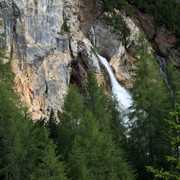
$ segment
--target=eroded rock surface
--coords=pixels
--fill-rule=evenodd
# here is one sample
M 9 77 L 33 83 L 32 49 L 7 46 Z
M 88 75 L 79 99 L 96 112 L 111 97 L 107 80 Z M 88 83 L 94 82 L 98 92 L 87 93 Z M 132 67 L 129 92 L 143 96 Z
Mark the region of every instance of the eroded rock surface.
M 12 59 L 12 68 L 15 75 L 15 81 L 17 85 L 16 89 L 25 103 L 29 108 L 33 119 L 37 119 L 48 116 L 51 109 L 54 109 L 55 113 L 61 110 L 64 99 L 67 93 L 68 87 L 70 82 L 79 83 L 82 89 L 86 90 L 87 74 L 89 68 L 95 72 L 99 83 L 108 83 L 100 66 L 98 58 L 95 53 L 97 47 L 99 53 L 108 58 L 118 80 L 127 87 L 131 87 L 132 83 L 131 76 L 131 72 L 134 67 L 133 63 L 134 59 L 129 55 L 122 43 L 99 18 L 100 12 L 98 12 L 100 5 L 94 0 L 83 1 L 79 0 L 0 0 L 2 14 L 5 26 L 7 51 L 13 54 Z M 128 46 L 135 43 L 139 32 L 137 27 L 132 23 L 131 19 L 123 17 L 129 26 L 131 33 Z
M 46 115 L 51 108 L 57 110 L 61 108 L 64 97 L 67 91 L 67 87 L 69 83 L 70 75 L 69 62 L 71 61 L 71 57 L 69 53 L 69 39 L 66 34 L 62 35 L 61 30 L 63 26 L 63 2 L 58 0 L 49 1 L 43 0 L 38 1 L 36 0 L 1 0 L 2 11 L 5 24 L 6 38 L 6 44 L 8 47 L 9 51 L 13 52 L 12 65 L 13 71 L 15 74 L 15 80 L 17 84 L 17 90 L 20 94 L 24 102 L 26 102 L 33 117 L 33 119 L 37 119 Z
M 158 22 L 157 23 L 155 19 L 153 16 L 146 14 L 144 14 L 138 10 L 136 10 L 136 21 L 135 19 L 136 24 L 147 36 L 151 43 L 152 42 L 154 45 L 154 49 L 160 54 L 165 57 L 168 57 L 171 53 L 177 63 L 177 66 L 180 66 L 180 54 L 179 50 L 180 48 L 179 44 L 178 47 L 176 41 L 177 41 L 176 37 L 172 34 L 173 33 L 164 26 L 160 26 Z
M 91 28 L 90 33 L 90 38 L 92 42 L 97 49 L 98 52 L 109 60 L 109 62 L 114 71 L 115 75 L 119 82 L 127 88 L 133 87 L 132 86 L 132 78 L 134 67 L 135 69 L 134 63 L 135 59 L 129 54 L 127 50 L 129 46 L 133 44 L 137 44 L 140 32 L 139 28 L 138 28 L 132 20 L 128 17 L 123 16 L 119 11 L 119 15 L 123 18 L 127 25 L 130 31 L 130 35 L 127 38 L 128 43 L 125 48 L 125 46 L 119 39 L 112 31 L 111 27 L 106 25 L 106 23 L 100 19 L 99 19 L 95 22 Z
M 100 70 L 97 58 L 91 53 L 91 44 L 80 30 L 80 26 L 81 24 L 78 18 L 78 1 L 64 0 L 65 1 L 55 0 L 50 1 L 44 0 L 0 0 L 5 27 L 7 52 L 13 53 L 12 62 L 12 68 L 15 75 L 15 79 L 17 92 L 21 95 L 23 102 L 25 102 L 32 114 L 32 119 L 38 119 L 47 116 L 52 108 L 57 112 L 62 106 L 65 95 L 66 97 L 68 86 L 70 81 L 71 67 L 70 65 L 73 60 L 77 59 L 80 53 L 79 45 L 79 41 L 85 41 L 84 49 L 82 55 L 87 56 L 86 60 L 93 69 L 98 73 Z

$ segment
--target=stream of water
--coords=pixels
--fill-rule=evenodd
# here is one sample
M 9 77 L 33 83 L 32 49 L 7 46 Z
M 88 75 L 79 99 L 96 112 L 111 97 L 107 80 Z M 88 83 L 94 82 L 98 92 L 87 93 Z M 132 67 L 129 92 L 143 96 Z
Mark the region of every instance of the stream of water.
M 128 91 L 123 87 L 119 84 L 106 58 L 102 57 L 103 56 L 98 55 L 100 61 L 103 65 L 107 71 L 109 75 L 111 83 L 112 88 L 112 92 L 113 96 L 118 102 L 120 109 L 121 110 L 125 112 L 129 109 L 128 108 L 132 105 L 132 98 Z
M 168 80 L 166 72 L 166 59 L 156 54 L 155 57 L 159 64 L 160 68 L 160 73 L 163 79 L 171 94 L 172 96 L 173 94 L 173 92 Z

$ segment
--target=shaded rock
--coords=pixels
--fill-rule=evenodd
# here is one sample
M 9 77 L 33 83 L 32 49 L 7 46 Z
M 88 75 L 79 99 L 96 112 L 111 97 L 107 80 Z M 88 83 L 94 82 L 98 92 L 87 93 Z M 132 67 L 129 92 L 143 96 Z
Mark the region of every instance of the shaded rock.
M 152 15 L 144 14 L 143 13 L 136 9 L 136 13 L 135 14 L 136 18 L 135 22 L 138 27 L 146 34 L 148 39 L 154 44 L 154 48 L 157 52 L 163 56 L 169 56 L 169 52 L 175 50 L 177 52 L 176 53 L 178 52 L 178 46 L 176 50 L 175 49 L 175 48 L 177 39 L 176 38 L 172 33 L 171 31 L 170 31 L 164 26 L 159 25 L 159 24 Z M 180 61 L 176 58 L 180 55 L 176 56 L 178 55 L 174 56 L 176 62 Z M 170 49 L 174 49 L 174 50 L 172 50 Z
M 169 52 L 170 49 L 175 45 L 176 39 L 172 34 L 172 33 L 165 28 L 163 27 L 158 27 L 156 33 L 155 41 L 159 49 L 162 54 L 162 55 L 167 56 L 168 56 Z
M 180 46 L 176 48 L 177 49 L 173 48 L 171 49 L 171 53 L 173 57 L 176 61 L 178 68 L 180 68 Z
M 109 27 L 104 23 L 100 20 L 97 20 L 93 25 L 91 28 L 89 36 L 93 44 L 97 49 L 100 54 L 108 59 L 110 59 L 116 52 L 120 44 L 120 42 L 117 37 L 118 36 L 114 35 L 111 31 L 111 28 Z
M 150 15 L 146 14 L 142 14 L 139 10 L 135 9 L 135 13 L 136 19 L 134 21 L 139 28 L 144 31 L 144 32 L 150 40 L 154 38 L 156 34 L 156 23 L 154 18 Z
M 88 1 L 86 10 L 81 10 L 86 2 L 74 0 L 37 0 L 39 1 L 28 0 L 24 1 L 20 0 L 0 0 L 1 10 L 5 26 L 6 38 L 5 44 L 10 52 L 13 52 L 12 63 L 12 69 L 15 74 L 16 90 L 20 95 L 22 100 L 28 107 L 33 119 L 37 119 L 48 116 L 52 108 L 55 113 L 60 112 L 67 93 L 68 87 L 70 82 L 77 83 L 84 92 L 86 92 L 87 86 L 87 72 L 92 69 L 96 74 L 98 82 L 105 85 L 105 87 L 109 88 L 107 77 L 100 67 L 98 59 L 95 52 L 97 51 L 108 59 L 120 83 L 127 87 L 131 87 L 132 70 L 134 67 L 134 59 L 129 55 L 127 50 L 112 32 L 110 27 L 105 24 L 100 18 L 95 21 L 96 15 L 91 16 L 90 12 L 94 12 L 98 11 L 99 5 L 96 1 L 92 0 Z M 139 33 L 138 29 L 130 18 L 122 16 L 130 29 L 129 44 L 126 46 L 129 47 L 137 41 Z M 90 28 L 90 39 L 87 37 L 87 33 Z M 83 20 L 89 21 L 84 25 Z M 89 12 L 88 16 L 85 15 Z M 91 2 L 94 4 L 89 4 Z
M 119 11 L 115 12 L 120 15 L 123 19 L 130 31 L 130 35 L 127 38 L 128 43 L 125 47 L 122 43 L 112 31 L 111 27 L 107 26 L 105 23 L 100 20 L 97 20 L 93 25 L 90 31 L 90 38 L 93 44 L 97 50 L 99 54 L 100 54 L 108 59 L 110 64 L 114 71 L 115 75 L 119 82 L 127 88 L 133 87 L 132 86 L 132 79 L 133 71 L 135 67 L 134 62 L 135 64 L 135 59 L 129 55 L 129 53 L 127 50 L 127 48 L 136 43 L 137 45 L 140 32 L 140 30 L 130 18 L 122 15 Z

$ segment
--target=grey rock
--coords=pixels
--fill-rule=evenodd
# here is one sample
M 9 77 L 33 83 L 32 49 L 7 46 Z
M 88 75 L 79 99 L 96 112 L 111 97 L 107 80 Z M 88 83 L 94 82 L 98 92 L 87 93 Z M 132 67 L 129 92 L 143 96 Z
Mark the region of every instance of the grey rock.
M 180 46 L 176 48 L 177 49 L 173 48 L 171 49 L 171 53 L 176 62 L 178 67 L 180 68 Z
M 63 36 L 57 36 L 56 38 L 57 44 L 57 48 L 62 51 L 65 52 L 69 51 L 70 50 L 69 47 L 69 38 L 67 37 L 63 37 L 65 36 L 61 37 Z
M 97 20 L 94 24 L 90 31 L 90 38 L 93 44 L 97 49 L 99 53 L 108 59 L 111 59 L 114 54 L 115 54 L 119 47 L 120 43 L 120 42 L 116 36 L 111 32 L 111 28 L 106 25 L 106 24 L 99 20 Z
M 60 35 L 63 23 L 63 0 L 53 0 L 49 1 L 45 0 L 37 0 L 33 1 L 27 0 L 0 0 L 1 10 L 5 26 L 6 39 L 5 44 L 13 50 L 13 60 L 12 58 L 13 69 L 17 83 L 17 89 L 20 93 L 23 101 L 27 102 L 31 113 L 32 113 L 33 119 L 37 119 L 48 114 L 47 109 L 50 107 L 57 110 L 61 108 L 65 94 L 66 94 L 70 79 L 70 70 L 67 63 L 70 61 L 70 55 L 64 54 L 62 53 L 66 53 L 70 54 L 69 45 L 69 39 L 67 35 L 63 34 Z

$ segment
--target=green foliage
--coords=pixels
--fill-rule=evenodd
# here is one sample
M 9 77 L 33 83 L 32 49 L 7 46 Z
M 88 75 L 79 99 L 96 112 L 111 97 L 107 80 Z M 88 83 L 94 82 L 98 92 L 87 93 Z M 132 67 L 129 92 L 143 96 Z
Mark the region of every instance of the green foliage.
M 88 79 L 89 95 L 88 103 L 87 104 L 91 112 L 88 109 L 84 110 L 83 116 L 79 124 L 77 133 L 74 144 L 71 151 L 69 156 L 70 178 L 75 179 L 96 179 L 101 180 L 106 179 L 133 179 L 130 168 L 129 167 L 122 157 L 121 150 L 113 143 L 112 138 L 110 133 L 110 129 L 109 125 L 110 125 L 108 113 L 107 109 L 108 107 L 108 99 L 105 95 L 101 86 L 100 88 L 97 83 L 93 74 L 90 74 Z M 121 171 L 118 170 L 121 169 Z
M 88 97 L 84 98 L 80 95 L 77 89 L 73 86 L 70 87 L 68 94 L 64 103 L 63 111 L 60 117 L 60 123 L 57 124 L 51 120 L 51 126 L 48 125 L 50 132 L 54 130 L 54 126 L 57 126 L 57 136 L 52 136 L 57 145 L 57 152 L 66 163 L 66 169 L 67 175 L 69 179 L 80 179 L 84 180 L 88 179 L 95 179 L 99 180 L 110 179 L 114 180 L 117 179 L 134 179 L 132 171 L 128 164 L 124 159 L 122 151 L 119 147 L 114 141 L 114 136 L 111 130 L 112 118 L 114 124 L 116 115 L 112 116 L 111 112 L 116 112 L 113 109 L 115 106 L 104 93 L 103 87 L 100 87 L 96 81 L 94 74 L 90 73 L 88 80 Z M 122 132 L 119 132 L 119 138 L 122 134 Z M 52 127 L 52 122 L 54 124 Z
M 14 180 L 29 179 L 50 179 L 54 180 L 65 179 L 63 164 L 59 162 L 59 158 L 55 155 L 55 146 L 52 141 L 48 138 L 49 134 L 45 128 L 40 128 L 36 125 L 34 125 L 28 115 L 19 102 L 18 97 L 13 90 L 13 83 L 9 77 L 13 77 L 10 68 L 10 63 L 4 64 L 1 61 L 0 65 L 0 105 L 0 152 L 0 179 Z M 1 57 L 0 60 L 2 60 L 5 56 L 5 53 L 3 49 L 0 49 L 1 53 L 0 54 Z
M 104 11 L 107 12 L 114 12 L 114 10 L 115 8 L 121 10 L 125 10 L 127 16 L 132 16 L 133 12 L 131 5 L 128 4 L 126 0 L 112 0 L 110 1 L 106 0 L 102 0 L 103 8 Z
M 170 88 L 172 96 L 172 102 L 174 106 L 174 109 L 176 104 L 176 103 L 180 104 L 180 94 L 176 92 L 180 92 L 180 83 L 179 78 L 176 77 L 180 77 L 180 72 L 178 68 L 176 66 L 174 59 L 170 58 L 167 61 L 167 70 L 166 68 L 167 79 L 169 83 Z
M 72 177 L 74 179 L 95 179 L 99 180 L 110 179 L 134 179 L 127 164 L 122 157 L 122 154 L 120 150 L 121 149 L 117 149 L 112 141 L 111 136 L 106 133 L 100 132 L 99 129 L 98 124 L 92 114 L 87 110 L 84 115 L 84 118 L 81 123 L 79 129 L 75 143 L 70 154 L 70 163 L 69 163 L 71 171 Z M 85 176 L 87 178 L 82 178 Z M 76 174 L 76 176 L 73 175 Z
M 101 132 L 102 131 L 110 131 L 114 140 L 117 144 L 118 145 L 122 144 L 126 141 L 125 132 L 126 130 L 124 126 L 123 127 L 122 117 L 119 111 L 118 110 L 118 106 L 117 102 L 112 99 L 106 95 L 105 95 L 103 87 L 98 85 L 95 76 L 91 71 L 88 76 L 88 91 L 89 95 L 86 101 L 86 104 L 88 108 L 93 114 L 94 116 L 97 120 L 99 124 Z
M 127 38 L 130 34 L 130 31 L 122 17 L 122 16 L 116 13 L 115 9 L 121 10 L 125 10 L 127 16 L 128 14 L 128 16 L 132 15 L 132 9 L 130 5 L 128 4 L 126 0 L 110 0 L 112 1 L 106 0 L 102 0 L 103 7 L 103 11 L 105 12 L 109 12 L 107 13 L 111 15 L 104 14 L 103 17 L 103 18 L 107 25 L 110 25 L 112 27 L 112 31 L 116 34 L 119 40 L 121 40 L 124 45 L 125 45 L 129 42 L 127 42 Z
M 58 159 L 55 154 L 55 147 L 52 142 L 48 137 L 48 132 L 43 128 L 39 128 L 32 123 L 27 115 L 16 107 L 18 102 L 14 96 L 13 92 L 9 89 L 1 78 L 0 85 L 0 101 L 1 105 L 0 110 L 0 154 L 1 158 L 0 161 L 0 177 L 4 179 L 40 179 L 44 177 L 51 179 L 55 179 L 64 178 L 63 167 L 58 161 Z
M 103 87 L 98 85 L 97 81 L 96 80 L 95 76 L 91 71 L 88 76 L 88 93 L 89 93 L 88 97 L 86 101 L 87 106 L 97 120 L 98 120 L 101 131 L 103 131 L 107 130 L 108 127 L 109 129 L 109 122 L 110 124 L 109 118 L 110 120 L 110 115 L 108 111 L 109 111 L 109 100 L 108 96 L 105 95 Z
M 28 136 L 26 129 L 28 125 L 29 122 L 21 111 L 17 109 L 18 103 L 17 99 L 10 86 L 6 82 L 6 77 L 8 77 L 3 74 L 5 72 L 1 70 L 0 75 L 0 105 L 1 103 L 0 110 L 0 158 L 1 156 L 0 163 L 0 176 L 1 178 L 10 179 L 21 179 L 23 176 L 26 177 L 26 167 L 25 159 L 27 152 L 25 141 L 25 140 Z M 0 68 L 4 70 L 4 67 L 1 61 Z M 26 123 L 22 123 L 24 119 L 26 119 Z M 2 48 L 1 51 L 5 51 Z M 4 54 L 4 52 L 0 54 Z M 5 57 L 0 57 L 3 58 Z
M 2 42 L 3 42 L 5 37 L 4 33 L 0 33 L 0 43 L 1 41 L 0 46 L 0 64 L 2 64 L 4 59 L 6 56 L 4 48 Z M 0 19 L 0 28 L 4 27 L 3 26 L 3 23 Z
M 130 34 L 130 31 L 123 19 L 119 14 L 118 16 L 115 12 L 110 15 L 112 16 L 106 15 L 104 15 L 103 18 L 107 25 L 109 25 L 113 28 L 113 32 L 118 36 L 119 40 L 121 40 L 124 45 L 125 45 L 129 42 L 127 42 L 127 38 Z
M 53 110 L 51 110 L 50 116 L 48 121 L 45 123 L 44 121 L 42 125 L 44 125 L 48 128 L 46 129 L 50 129 L 50 132 L 49 137 L 52 139 L 57 139 L 58 137 L 57 136 L 58 134 L 57 121 L 55 116 Z
M 33 164 L 32 165 L 33 169 L 32 170 L 32 174 L 31 172 L 30 177 L 32 180 L 43 179 L 49 179 L 56 180 L 60 179 L 64 180 L 68 179 L 65 177 L 63 164 L 58 161 L 60 160 L 56 157 L 55 150 L 55 146 L 52 141 L 52 140 L 49 139 L 49 134 L 46 128 L 38 125 L 38 122 L 37 125 L 36 123 L 31 131 L 31 135 L 32 135 L 30 147 L 28 154 Z
M 151 179 L 152 177 L 146 173 L 145 165 L 153 165 L 157 167 L 163 166 L 169 166 L 166 162 L 164 157 L 170 153 L 170 146 L 166 139 L 163 135 L 168 129 L 167 125 L 163 119 L 165 119 L 168 113 L 167 112 L 172 108 L 172 104 L 169 103 L 170 95 L 161 77 L 159 72 L 159 68 L 157 63 L 153 56 L 148 52 L 149 46 L 146 40 L 141 35 L 139 45 L 136 50 L 140 57 L 136 65 L 137 67 L 134 85 L 131 91 L 133 95 L 134 102 L 133 103 L 132 113 L 130 114 L 130 118 L 132 122 L 130 129 L 128 142 L 128 146 L 127 148 L 131 159 L 135 169 L 137 169 L 139 179 Z
M 166 136 L 169 140 L 171 144 L 172 150 L 172 155 L 166 157 L 168 163 L 171 164 L 170 169 L 166 170 L 163 169 L 163 168 L 159 170 L 154 167 L 150 166 L 146 167 L 148 171 L 153 173 L 155 177 L 167 180 L 179 180 L 180 178 L 180 173 L 179 175 L 180 169 L 180 159 L 179 155 L 180 137 L 180 127 L 179 123 L 180 115 L 180 105 L 177 105 L 176 107 L 176 111 L 170 113 L 170 117 L 168 121 L 167 119 L 167 122 L 170 128 Z
M 83 117 L 84 111 L 84 107 L 82 98 L 75 87 L 70 87 L 69 90 L 68 94 L 64 103 L 63 112 L 61 115 L 60 123 L 58 125 L 58 133 L 57 140 L 58 150 L 59 154 L 61 154 L 63 159 L 68 159 L 68 154 L 69 152 L 72 148 L 73 143 L 74 143 L 77 132 L 79 125 L 80 122 Z

